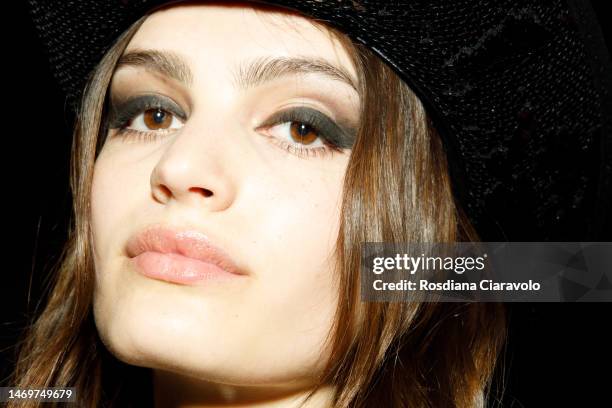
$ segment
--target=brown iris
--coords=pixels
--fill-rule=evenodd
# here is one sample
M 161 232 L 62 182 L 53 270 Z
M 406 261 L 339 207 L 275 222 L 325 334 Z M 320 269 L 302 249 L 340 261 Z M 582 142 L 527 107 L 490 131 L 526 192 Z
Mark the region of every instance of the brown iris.
M 155 109 L 149 109 L 144 112 L 144 122 L 147 127 L 152 130 L 167 129 L 171 125 L 172 121 L 172 115 L 162 109 L 157 108 Z
M 304 123 L 300 122 L 291 122 L 290 129 L 291 137 L 297 142 L 308 145 L 315 141 L 319 136 L 314 128 Z

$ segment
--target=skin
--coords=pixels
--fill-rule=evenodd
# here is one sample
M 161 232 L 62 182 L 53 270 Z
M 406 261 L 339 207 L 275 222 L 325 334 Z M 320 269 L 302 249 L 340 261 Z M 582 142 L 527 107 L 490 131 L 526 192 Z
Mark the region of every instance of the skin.
M 306 19 L 295 14 L 256 10 L 244 5 L 182 4 L 162 8 L 150 15 L 125 50 L 148 49 L 172 51 L 186 60 L 194 77 L 190 87 L 141 67 L 120 67 L 113 75 L 110 95 L 126 97 L 139 93 L 157 93 L 173 99 L 188 119 L 172 121 L 171 129 L 146 140 L 111 129 L 95 163 L 91 207 L 96 286 L 94 297 L 94 315 L 99 334 L 110 351 L 124 363 L 153 368 L 156 406 L 298 406 L 330 356 L 323 343 L 331 327 L 339 292 L 334 280 L 332 256 L 339 226 L 342 185 L 351 149 L 318 156 L 299 156 L 283 149 L 274 140 L 283 140 L 297 146 L 308 147 L 293 140 L 286 124 L 263 130 L 258 128 L 268 117 L 286 107 L 310 106 L 333 119 L 357 124 L 360 97 L 348 84 L 317 74 L 284 77 L 247 89 L 235 89 L 232 75 L 234 64 L 257 57 L 292 56 L 319 57 L 350 72 L 356 79 L 356 71 L 342 46 Z M 144 277 L 130 264 L 125 248 L 128 238 L 145 226 L 157 223 L 202 231 L 215 245 L 223 249 L 247 275 L 231 281 L 199 286 L 181 285 Z M 328 406 L 333 389 L 327 386 L 307 406 Z M 156 133 L 136 118 L 130 127 Z

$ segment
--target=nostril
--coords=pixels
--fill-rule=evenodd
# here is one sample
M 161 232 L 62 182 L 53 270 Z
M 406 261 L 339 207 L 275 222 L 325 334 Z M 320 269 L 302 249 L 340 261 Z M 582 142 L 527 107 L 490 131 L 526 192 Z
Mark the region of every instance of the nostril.
M 209 196 L 213 195 L 212 191 L 208 190 L 209 189 L 202 188 L 192 187 L 194 188 L 190 188 L 190 191 L 203 193 L 202 194 L 206 197 L 210 197 Z

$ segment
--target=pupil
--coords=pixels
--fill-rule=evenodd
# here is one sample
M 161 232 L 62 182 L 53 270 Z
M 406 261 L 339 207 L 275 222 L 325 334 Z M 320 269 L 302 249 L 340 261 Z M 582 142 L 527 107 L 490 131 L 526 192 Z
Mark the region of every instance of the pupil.
M 298 127 L 298 132 L 302 138 L 303 137 L 305 136 L 309 133 L 309 129 L 308 125 L 304 124 L 300 124 Z
M 155 111 L 153 117 L 155 122 L 159 124 L 159 123 L 163 123 L 165 114 L 163 111 L 158 109 L 158 110 Z

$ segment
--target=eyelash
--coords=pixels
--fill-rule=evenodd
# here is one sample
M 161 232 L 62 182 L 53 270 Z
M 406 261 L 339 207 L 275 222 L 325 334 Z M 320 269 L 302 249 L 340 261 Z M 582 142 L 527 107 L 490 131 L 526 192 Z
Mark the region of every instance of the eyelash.
M 310 112 L 314 109 L 307 109 L 303 112 L 298 109 L 292 109 L 272 115 L 272 119 L 266 120 L 263 125 L 258 126 L 256 129 L 267 129 L 287 122 L 304 124 L 311 128 L 319 137 L 324 145 L 312 148 L 302 147 L 297 144 L 290 143 L 270 135 L 264 134 L 272 143 L 291 154 L 302 158 L 313 157 L 320 157 L 333 156 L 334 153 L 343 153 L 344 149 L 330 141 L 328 136 L 321 131 L 321 121 L 317 115 L 324 115 L 316 110 L 317 114 Z M 131 138 L 135 137 L 139 141 L 146 142 L 165 134 L 170 133 L 173 129 L 166 129 L 148 132 L 140 130 L 130 129 L 126 127 L 138 116 L 152 109 L 158 109 L 180 120 L 185 120 L 171 110 L 164 108 L 163 104 L 159 102 L 146 102 L 143 106 L 131 112 L 123 113 L 120 114 L 121 119 L 117 128 L 117 135 L 126 135 Z

